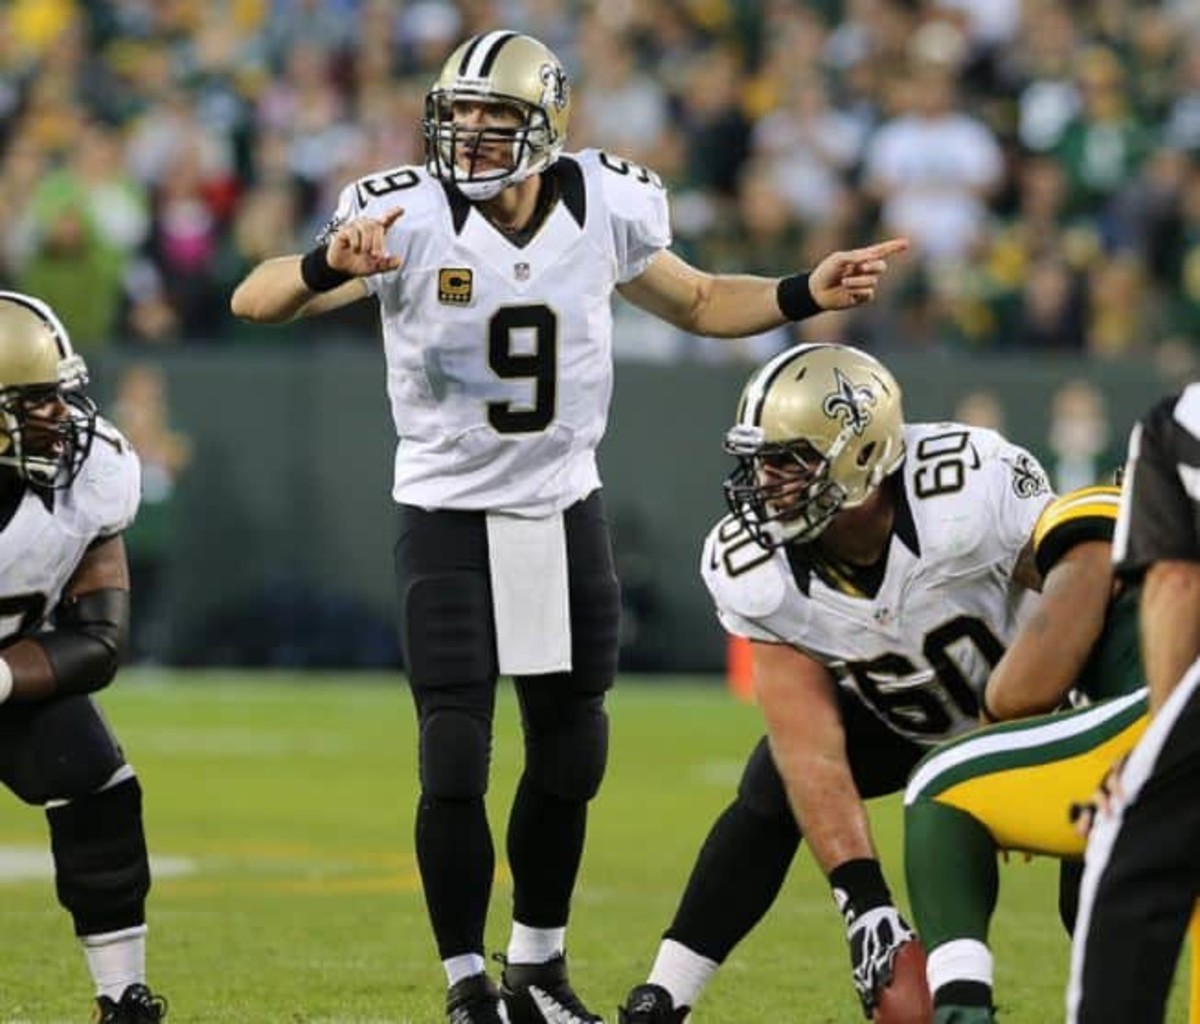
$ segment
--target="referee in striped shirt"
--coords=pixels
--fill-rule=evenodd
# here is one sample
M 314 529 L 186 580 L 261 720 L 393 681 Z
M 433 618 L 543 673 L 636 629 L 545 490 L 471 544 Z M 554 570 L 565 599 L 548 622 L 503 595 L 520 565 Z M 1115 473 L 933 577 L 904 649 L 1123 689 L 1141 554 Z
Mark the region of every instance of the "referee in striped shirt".
M 1142 584 L 1139 609 L 1141 644 L 1150 697 L 1151 725 L 1124 765 L 1113 771 L 1102 787 L 1088 844 L 1080 910 L 1076 926 L 1067 1007 L 1068 1024 L 1154 1024 L 1162 1021 L 1178 954 L 1200 890 L 1200 384 L 1191 384 L 1180 394 L 1157 403 L 1132 431 L 1113 553 L 1116 574 L 1130 584 Z

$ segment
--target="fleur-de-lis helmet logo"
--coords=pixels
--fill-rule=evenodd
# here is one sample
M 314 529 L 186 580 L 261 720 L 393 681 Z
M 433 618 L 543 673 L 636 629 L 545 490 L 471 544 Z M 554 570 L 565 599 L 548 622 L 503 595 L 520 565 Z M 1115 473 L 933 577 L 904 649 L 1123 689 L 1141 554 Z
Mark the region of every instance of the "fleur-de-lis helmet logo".
M 871 408 L 876 404 L 876 396 L 872 388 L 866 385 L 856 385 L 835 366 L 834 371 L 836 389 L 825 396 L 822 408 L 827 416 L 840 419 L 845 427 L 849 427 L 856 435 L 862 435 L 872 420 Z
M 543 86 L 542 103 L 544 107 L 553 107 L 557 110 L 562 110 L 567 102 L 568 92 L 567 77 L 565 71 L 560 65 L 553 63 L 546 63 L 541 66 L 540 77 Z

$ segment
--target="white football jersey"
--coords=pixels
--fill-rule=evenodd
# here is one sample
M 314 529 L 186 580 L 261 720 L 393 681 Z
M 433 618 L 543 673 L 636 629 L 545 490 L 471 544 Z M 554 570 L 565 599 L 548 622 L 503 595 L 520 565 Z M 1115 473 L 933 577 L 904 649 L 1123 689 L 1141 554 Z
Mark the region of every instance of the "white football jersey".
M 881 582 L 874 596 L 848 592 L 827 581 L 806 562 L 802 545 L 765 552 L 733 516 L 726 517 L 708 534 L 702 557 L 702 573 L 726 630 L 736 635 L 790 644 L 821 662 L 892 730 L 921 743 L 932 744 L 978 725 L 978 700 L 990 672 L 1038 596 L 1011 580 L 1019 555 L 1031 539 L 1040 511 L 1053 497 L 1043 469 L 1030 454 L 993 431 L 954 423 L 906 425 L 906 456 L 901 468 L 902 496 Z
M 27 491 L 12 517 L 0 533 L 0 644 L 17 634 L 36 631 L 59 602 L 64 589 L 92 542 L 121 532 L 133 522 L 140 499 L 140 464 L 128 441 L 108 422 L 97 418 L 96 434 L 86 461 L 69 488 L 55 492 L 49 506 L 34 491 Z
M 364 279 L 380 303 L 391 407 L 398 436 L 393 495 L 396 501 L 429 508 L 488 509 L 535 517 L 563 509 L 599 485 L 595 451 L 605 429 L 612 384 L 611 294 L 615 286 L 639 276 L 654 254 L 671 243 L 666 194 L 659 180 L 646 170 L 594 149 L 562 156 L 545 175 L 560 191 L 554 206 L 528 243 L 518 246 L 467 201 L 419 167 L 402 167 L 361 179 L 343 190 L 334 221 L 380 216 L 399 205 L 405 212 L 389 231 L 388 250 L 404 259 L 400 269 Z

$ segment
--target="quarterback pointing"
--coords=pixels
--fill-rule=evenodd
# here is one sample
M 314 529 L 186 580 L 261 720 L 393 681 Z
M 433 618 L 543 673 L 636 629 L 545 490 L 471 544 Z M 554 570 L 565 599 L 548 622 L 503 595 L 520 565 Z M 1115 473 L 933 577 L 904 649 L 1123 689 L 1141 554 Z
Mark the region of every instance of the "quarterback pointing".
M 826 257 L 811 273 L 775 278 L 705 274 L 672 253 L 666 192 L 653 172 L 601 151 L 563 152 L 571 101 L 562 63 L 538 40 L 512 31 L 495 31 L 469 38 L 450 55 L 425 101 L 426 165 L 388 168 L 347 185 L 326 231 L 311 252 L 266 260 L 249 274 L 231 297 L 234 314 L 266 324 L 313 316 L 370 296 L 380 304 L 390 402 L 398 438 L 392 494 L 398 507 L 394 554 L 401 638 L 419 723 L 420 786 L 415 843 L 428 913 L 448 982 L 447 1017 L 458 1024 L 598 1022 L 568 983 L 563 936 L 583 847 L 588 803 L 600 787 L 608 754 L 605 697 L 617 669 L 619 597 L 594 454 L 606 424 L 612 381 L 612 292 L 692 334 L 735 338 L 872 299 L 887 257 L 907 247 L 902 238 Z M 513 880 L 513 922 L 499 991 L 485 972 L 484 927 L 496 858 L 483 802 L 488 783 L 497 675 L 513 676 L 521 708 L 526 760 L 507 825 L 507 857 Z
M 108 685 L 117 670 L 128 630 L 130 580 L 121 533 L 134 518 L 140 495 L 139 460 L 123 437 L 101 417 L 84 391 L 88 375 L 61 322 L 41 300 L 14 292 L 0 292 L 0 780 L 22 801 L 46 809 L 59 900 L 70 914 L 96 988 L 96 1024 L 156 1024 L 166 1016 L 165 1001 L 145 986 L 146 900 L 151 877 L 142 823 L 142 794 L 138 779 L 90 695 Z

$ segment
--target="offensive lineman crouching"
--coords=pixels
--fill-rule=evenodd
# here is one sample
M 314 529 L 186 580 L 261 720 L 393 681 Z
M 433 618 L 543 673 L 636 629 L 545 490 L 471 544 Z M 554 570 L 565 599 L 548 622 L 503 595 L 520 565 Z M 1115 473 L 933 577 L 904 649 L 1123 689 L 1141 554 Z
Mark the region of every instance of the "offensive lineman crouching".
M 129 631 L 129 575 L 121 532 L 133 521 L 140 495 L 140 464 L 126 440 L 102 418 L 84 391 L 88 374 L 60 321 L 44 302 L 15 292 L 0 292 L 0 779 L 21 801 L 46 808 L 59 899 L 71 915 L 95 984 L 97 1024 L 157 1024 L 166 1017 L 166 1001 L 145 986 L 145 899 L 151 884 L 138 779 L 90 695 L 112 681 Z

